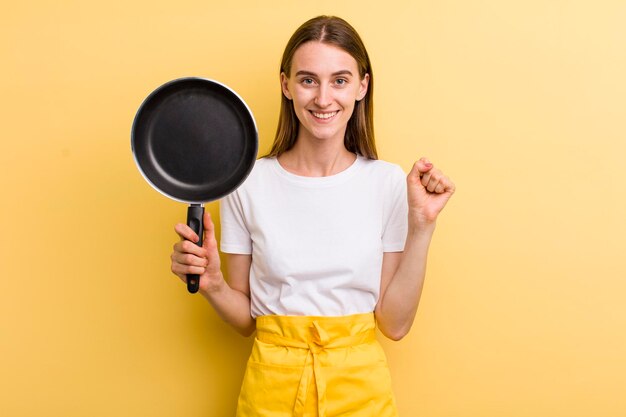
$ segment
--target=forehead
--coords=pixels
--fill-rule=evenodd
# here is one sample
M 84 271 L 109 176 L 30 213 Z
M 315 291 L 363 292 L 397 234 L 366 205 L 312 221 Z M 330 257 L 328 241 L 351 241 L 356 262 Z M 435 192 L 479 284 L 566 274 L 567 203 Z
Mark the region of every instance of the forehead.
M 339 47 L 315 41 L 303 43 L 295 52 L 292 60 L 291 71 L 291 75 L 299 71 L 305 71 L 312 72 L 319 75 L 330 74 L 344 70 L 350 70 L 354 75 L 358 75 L 358 66 L 356 60 L 348 53 Z

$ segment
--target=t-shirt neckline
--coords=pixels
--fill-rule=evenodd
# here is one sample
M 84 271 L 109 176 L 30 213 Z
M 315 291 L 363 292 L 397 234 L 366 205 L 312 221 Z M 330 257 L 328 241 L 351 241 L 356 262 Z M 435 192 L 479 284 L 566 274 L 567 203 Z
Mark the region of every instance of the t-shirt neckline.
M 362 156 L 357 154 L 354 162 L 344 170 L 329 176 L 318 177 L 302 176 L 290 172 L 281 166 L 276 157 L 269 158 L 274 169 L 280 176 L 292 183 L 304 186 L 316 187 L 337 185 L 337 184 L 342 183 L 354 175 L 362 164 L 364 159 Z

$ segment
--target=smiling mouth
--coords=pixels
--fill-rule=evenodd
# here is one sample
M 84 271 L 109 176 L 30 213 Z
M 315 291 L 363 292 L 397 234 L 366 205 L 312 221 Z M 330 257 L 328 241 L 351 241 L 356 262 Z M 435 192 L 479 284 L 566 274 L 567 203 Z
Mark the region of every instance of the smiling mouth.
M 309 112 L 315 117 L 315 118 L 325 120 L 330 119 L 335 116 L 338 112 L 339 111 L 328 112 L 324 113 L 312 111 Z

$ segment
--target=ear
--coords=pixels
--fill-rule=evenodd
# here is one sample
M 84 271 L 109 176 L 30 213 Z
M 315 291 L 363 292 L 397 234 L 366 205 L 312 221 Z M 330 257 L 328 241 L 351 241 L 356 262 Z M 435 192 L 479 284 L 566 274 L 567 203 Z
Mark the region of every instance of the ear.
M 360 80 L 359 92 L 357 96 L 357 101 L 359 101 L 363 99 L 367 93 L 369 84 L 369 81 L 370 77 L 368 73 L 366 73 L 361 81 Z
M 292 96 L 288 88 L 288 83 L 289 79 L 288 78 L 284 72 L 281 72 L 280 76 L 281 88 L 284 95 L 287 99 L 292 100 Z

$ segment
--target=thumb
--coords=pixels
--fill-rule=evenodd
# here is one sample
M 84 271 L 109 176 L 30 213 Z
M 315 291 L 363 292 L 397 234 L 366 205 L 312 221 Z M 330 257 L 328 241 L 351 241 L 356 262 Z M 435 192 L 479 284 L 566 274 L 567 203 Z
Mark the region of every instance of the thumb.
M 215 235 L 215 227 L 209 212 L 205 211 L 203 218 L 203 248 L 206 253 L 205 255 L 207 262 L 204 276 L 210 276 L 214 277 L 221 275 L 221 264 L 219 255 L 218 244 Z
M 209 211 L 205 211 L 203 218 L 203 248 L 207 249 L 212 246 L 216 244 L 215 233 L 215 227 L 210 214 Z
M 421 176 L 429 171 L 433 168 L 433 165 L 427 158 L 423 157 L 414 163 L 414 164 L 408 176 L 415 182 L 419 182 Z

